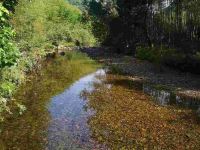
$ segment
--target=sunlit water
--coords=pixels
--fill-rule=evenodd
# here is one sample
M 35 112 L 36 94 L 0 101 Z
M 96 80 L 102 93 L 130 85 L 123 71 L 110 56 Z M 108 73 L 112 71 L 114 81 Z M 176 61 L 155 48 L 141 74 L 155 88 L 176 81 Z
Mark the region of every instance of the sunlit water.
M 96 76 L 104 76 L 105 72 L 102 68 L 96 72 L 86 76 L 82 78 L 73 84 L 70 88 L 66 90 L 62 93 L 52 98 L 48 109 L 50 113 L 51 119 L 50 124 L 48 130 L 48 149 L 52 150 L 57 149 L 62 149 L 67 148 L 71 150 L 82 149 L 86 149 L 103 148 L 103 146 L 98 144 L 90 138 L 90 132 L 89 128 L 87 124 L 88 117 L 95 113 L 91 109 L 86 109 L 87 101 L 80 94 L 85 90 L 92 91 L 94 87 L 92 83 L 101 81 L 96 78 Z
M 169 137 L 174 134 L 172 130 L 168 129 L 167 133 L 165 133 L 165 128 L 162 124 L 165 120 L 167 125 L 172 126 L 168 121 L 171 119 L 171 112 L 174 116 L 173 111 L 164 109 L 162 113 L 167 115 L 167 119 L 159 122 L 163 116 L 160 117 L 158 112 L 157 106 L 151 105 L 150 98 L 146 95 L 151 95 L 156 103 L 163 106 L 172 105 L 186 106 L 195 109 L 195 112 L 199 107 L 199 103 L 195 101 L 184 99 L 166 90 L 159 90 L 150 85 L 143 84 L 138 86 L 139 88 L 135 90 L 134 89 L 135 84 L 126 77 L 110 74 L 104 69 L 100 69 L 95 72 L 79 79 L 63 92 L 49 99 L 46 109 L 48 110 L 47 114 L 37 114 L 42 110 L 35 110 L 35 108 L 39 108 L 40 103 L 34 102 L 34 96 L 38 98 L 38 95 L 32 93 L 35 91 L 31 91 L 31 96 L 33 96 L 31 100 L 34 110 L 27 114 L 28 117 L 23 117 L 11 124 L 7 123 L 8 127 L 7 130 L 4 134 L 6 138 L 2 141 L 11 149 L 18 149 L 19 144 L 21 148 L 24 143 L 26 148 L 40 150 L 40 149 L 53 150 L 98 150 L 117 149 L 124 146 L 124 143 L 132 147 L 137 147 L 143 144 L 151 145 L 157 143 L 152 140 L 146 143 L 138 140 L 140 136 L 144 138 L 149 138 L 140 134 L 140 129 L 149 129 L 149 135 L 155 136 L 154 133 L 158 133 L 157 138 L 160 134 L 161 130 L 164 135 L 169 133 Z M 190 132 L 189 126 L 191 125 L 191 129 L 195 131 L 198 126 L 193 127 L 191 123 L 187 123 L 183 126 L 184 132 Z M 84 92 L 94 94 L 100 92 L 100 95 L 97 95 L 90 99 L 88 95 L 84 96 Z M 48 123 L 42 122 L 41 115 L 48 118 Z M 177 131 L 175 137 L 184 139 L 185 135 L 179 136 Z M 148 110 L 153 120 L 147 115 L 144 115 Z M 161 136 L 161 140 L 165 142 L 166 141 L 165 136 Z M 183 128 L 181 123 L 173 126 L 174 127 L 174 128 L 179 125 Z M 161 126 L 155 127 L 158 123 L 160 122 Z M 45 142 L 38 143 L 44 138 Z M 194 136 L 198 136 L 198 133 L 194 132 Z M 149 120 L 151 124 L 145 124 Z M 108 103 L 101 103 L 101 100 L 106 102 Z M 95 112 L 99 110 L 99 114 Z M 126 131 L 126 135 L 122 133 Z M 44 130 L 44 135 L 41 130 Z M 110 118 L 108 117 L 113 113 Z M 35 119 L 40 118 L 38 121 Z M 103 95 L 101 92 L 103 89 Z M 38 92 L 35 88 L 36 93 Z M 199 144 L 198 141 L 195 143 Z M 134 121 L 134 116 L 136 117 Z

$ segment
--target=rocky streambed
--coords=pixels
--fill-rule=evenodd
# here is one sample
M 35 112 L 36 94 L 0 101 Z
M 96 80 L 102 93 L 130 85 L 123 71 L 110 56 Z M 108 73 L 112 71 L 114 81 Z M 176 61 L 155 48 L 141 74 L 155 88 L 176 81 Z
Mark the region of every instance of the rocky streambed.
M 139 60 L 130 56 L 128 56 L 117 54 L 108 48 L 83 48 L 82 51 L 86 53 L 91 57 L 97 60 L 101 63 L 104 63 L 110 66 L 116 73 L 131 76 L 135 78 L 139 78 L 148 83 L 153 84 L 161 90 L 167 89 L 174 92 L 183 97 L 193 100 L 199 100 L 200 102 L 200 75 L 193 74 L 184 72 L 182 72 L 169 68 L 165 66 L 160 66 L 144 61 Z
M 195 150 L 200 148 L 200 127 L 198 113 L 197 109 L 200 103 L 195 103 L 190 105 L 180 99 L 182 95 L 174 94 L 174 89 L 164 85 L 158 84 L 152 80 L 149 80 L 145 74 L 136 74 L 138 70 L 134 70 L 135 74 L 122 71 L 127 70 L 129 65 L 143 64 L 143 71 L 147 65 L 133 58 L 121 56 L 114 54 L 107 54 L 103 51 L 94 52 L 94 48 L 86 50 L 92 53 L 90 56 L 100 62 L 109 66 L 105 68 L 83 54 L 78 52 L 68 52 L 63 56 L 52 59 L 43 65 L 44 69 L 31 76 L 30 80 L 19 89 L 15 98 L 27 107 L 26 113 L 20 115 L 16 115 L 6 118 L 4 125 L 1 126 L 0 143 L 0 149 L 8 149 L 13 150 L 17 149 L 24 150 L 30 149 L 39 150 L 53 150 L 57 149 L 62 150 L 87 150 L 146 149 L 193 149 Z M 194 106 L 194 109 L 189 106 Z

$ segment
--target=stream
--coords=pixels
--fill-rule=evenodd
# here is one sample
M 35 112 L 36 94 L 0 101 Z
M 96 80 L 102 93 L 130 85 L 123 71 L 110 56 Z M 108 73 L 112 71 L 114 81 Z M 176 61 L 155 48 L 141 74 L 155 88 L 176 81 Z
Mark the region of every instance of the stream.
M 0 149 L 16 149 L 25 150 L 29 149 L 38 150 L 87 150 L 130 149 L 134 148 L 139 149 L 145 148 L 150 149 L 158 148 L 181 149 L 186 146 L 190 149 L 195 149 L 200 147 L 200 129 L 197 111 L 200 105 L 198 101 L 193 102 L 184 100 L 177 96 L 173 95 L 169 92 L 164 90 L 157 90 L 151 86 L 142 84 L 136 84 L 126 76 L 122 76 L 109 73 L 107 69 L 99 69 L 96 71 L 84 76 L 72 83 L 64 83 L 64 78 L 60 79 L 61 74 L 48 71 L 49 76 L 45 77 L 32 77 L 31 85 L 22 88 L 17 97 L 27 101 L 27 112 L 21 116 L 17 116 L 14 120 L 8 118 L 4 126 L 1 134 Z M 46 80 L 51 78 L 51 84 L 63 87 L 55 92 Z M 55 64 L 59 69 L 63 61 L 48 64 L 46 71 L 49 66 L 55 69 Z M 58 81 L 62 81 L 64 85 L 58 83 Z M 63 66 L 67 65 L 64 62 Z
M 86 100 L 81 95 L 82 91 L 86 90 L 91 92 L 94 88 L 92 83 L 101 81 L 94 77 L 101 76 L 105 75 L 105 72 L 102 68 L 94 73 L 88 75 L 80 79 L 62 93 L 52 98 L 49 105 L 48 109 L 50 113 L 51 119 L 48 129 L 48 149 L 63 149 L 67 148 L 72 150 L 79 149 L 95 149 L 104 148 L 102 146 L 98 145 L 95 141 L 90 138 L 90 130 L 88 124 L 87 126 L 87 121 L 90 116 L 94 114 L 94 111 L 89 109 L 87 110 L 85 109 L 87 104 Z

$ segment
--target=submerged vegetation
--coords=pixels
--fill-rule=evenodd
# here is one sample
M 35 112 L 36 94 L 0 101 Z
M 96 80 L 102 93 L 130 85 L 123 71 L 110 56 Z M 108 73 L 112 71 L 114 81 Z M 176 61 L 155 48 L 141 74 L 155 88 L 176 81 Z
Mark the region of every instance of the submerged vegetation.
M 161 107 L 153 102 L 150 97 L 146 95 L 139 90 L 133 90 L 134 85 L 128 83 L 132 82 L 127 77 L 116 75 L 111 74 L 107 74 L 103 79 L 102 77 L 103 83 L 95 83 L 95 90 L 88 93 L 88 107 L 94 109 L 96 113 L 90 118 L 89 123 L 92 132 L 92 136 L 98 141 L 105 144 L 112 149 L 122 149 L 120 150 L 129 149 L 198 149 L 200 146 L 199 137 L 200 139 L 200 129 L 198 119 L 193 111 L 186 109 L 182 109 L 178 107 L 172 106 Z

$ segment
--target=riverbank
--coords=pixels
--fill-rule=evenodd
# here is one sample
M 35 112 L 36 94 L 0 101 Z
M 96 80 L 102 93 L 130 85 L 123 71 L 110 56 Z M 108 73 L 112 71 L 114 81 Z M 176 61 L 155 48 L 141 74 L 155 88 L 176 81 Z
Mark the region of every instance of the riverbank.
M 42 49 L 37 51 L 32 51 L 24 53 L 23 54 L 18 60 L 18 61 L 15 65 L 3 68 L 0 69 L 0 122 L 4 122 L 4 116 L 9 114 L 12 115 L 12 110 L 8 106 L 11 101 L 13 101 L 15 93 L 19 88 L 20 86 L 29 80 L 30 75 L 34 75 L 33 74 L 37 76 L 37 72 L 40 72 L 40 70 L 44 69 L 44 63 L 51 59 L 55 59 L 56 57 L 60 57 L 65 55 L 70 59 L 75 59 L 70 55 L 72 54 L 79 48 L 77 47 L 69 47 L 59 46 L 57 52 L 56 48 L 46 51 Z M 25 109 L 25 107 L 19 103 L 14 104 L 19 108 L 20 115 Z
M 46 54 L 44 50 L 40 50 L 38 51 L 34 51 L 24 52 L 17 61 L 17 63 L 11 66 L 3 67 L 5 68 L 0 68 L 0 121 L 1 123 L 4 119 L 4 114 L 12 114 L 12 110 L 8 107 L 8 103 L 13 100 L 13 96 L 20 85 L 26 82 L 28 74 L 30 74 L 30 73 L 41 69 L 41 62 L 45 60 L 45 58 Z M 19 104 L 15 104 L 19 106 L 19 108 L 23 108 L 23 106 Z M 24 109 L 20 110 L 23 111 L 23 110 Z
M 119 74 L 125 74 L 133 77 L 142 79 L 143 81 L 158 85 L 161 87 L 167 88 L 177 92 L 191 99 L 199 99 L 200 101 L 200 75 L 199 75 L 188 73 L 181 72 L 164 66 L 158 66 L 149 62 L 145 61 L 142 61 L 132 57 L 123 55 L 117 54 L 110 50 L 105 48 L 83 48 L 82 51 L 86 53 L 91 57 L 97 60 L 110 66 L 113 70 Z

